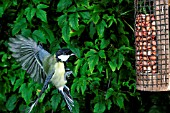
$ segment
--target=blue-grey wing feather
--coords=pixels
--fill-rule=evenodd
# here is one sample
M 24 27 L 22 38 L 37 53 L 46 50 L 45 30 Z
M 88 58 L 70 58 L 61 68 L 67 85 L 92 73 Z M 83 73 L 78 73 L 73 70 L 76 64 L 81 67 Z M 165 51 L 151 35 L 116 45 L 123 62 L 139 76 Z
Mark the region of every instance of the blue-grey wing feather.
M 50 53 L 49 53 L 45 50 L 33 40 L 30 38 L 26 38 L 20 35 L 17 35 L 16 38 L 9 38 L 10 42 L 8 43 L 10 51 L 14 52 L 13 53 L 12 56 L 19 62 L 24 70 L 27 70 L 27 73 L 29 73 L 31 78 L 33 78 L 34 81 L 43 83 L 46 77 L 46 74 L 43 68 L 43 67 L 42 63 L 45 57 L 50 55 Z

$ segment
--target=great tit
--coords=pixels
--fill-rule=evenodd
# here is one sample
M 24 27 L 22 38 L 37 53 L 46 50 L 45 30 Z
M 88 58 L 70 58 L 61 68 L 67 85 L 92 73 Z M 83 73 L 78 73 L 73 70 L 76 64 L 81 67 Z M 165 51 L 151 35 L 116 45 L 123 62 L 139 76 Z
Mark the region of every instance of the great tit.
M 60 49 L 60 50 L 55 53 L 57 54 L 52 55 L 48 52 L 42 48 L 42 46 L 37 44 L 34 40 L 30 38 L 26 38 L 20 35 L 17 35 L 16 38 L 10 38 L 9 41 L 8 46 L 9 44 L 9 50 L 13 52 L 12 56 L 20 63 L 23 69 L 27 71 L 27 72 L 33 80 L 37 82 L 44 83 L 43 87 L 38 97 L 32 105 L 29 110 L 29 113 L 31 112 L 33 108 L 37 103 L 39 99 L 44 92 L 46 90 L 49 83 L 52 82 L 52 83 L 59 91 L 62 95 L 70 111 L 72 111 L 72 107 L 74 106 L 74 102 L 70 94 L 69 88 L 65 85 L 67 83 L 66 76 L 72 73 L 69 71 L 66 72 L 64 62 L 66 62 L 69 58 L 70 56 L 75 55 L 68 49 Z

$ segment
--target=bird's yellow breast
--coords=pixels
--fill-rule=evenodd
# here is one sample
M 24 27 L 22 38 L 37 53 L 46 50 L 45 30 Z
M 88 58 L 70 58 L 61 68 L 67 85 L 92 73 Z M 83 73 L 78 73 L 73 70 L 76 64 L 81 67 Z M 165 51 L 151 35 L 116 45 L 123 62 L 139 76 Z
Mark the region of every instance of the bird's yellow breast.
M 65 72 L 65 70 L 64 63 L 62 62 L 57 62 L 57 64 L 56 62 L 54 66 L 55 70 L 53 77 L 51 79 L 52 83 L 58 88 L 65 85 L 67 81 L 66 81 L 64 76 Z

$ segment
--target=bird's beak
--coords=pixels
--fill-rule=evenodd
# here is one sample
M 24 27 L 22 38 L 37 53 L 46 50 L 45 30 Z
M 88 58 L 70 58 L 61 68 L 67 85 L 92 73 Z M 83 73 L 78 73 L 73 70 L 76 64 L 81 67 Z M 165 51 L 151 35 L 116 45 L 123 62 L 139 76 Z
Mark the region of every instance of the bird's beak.
M 75 56 L 73 55 L 77 56 L 76 55 L 72 53 L 70 56 Z

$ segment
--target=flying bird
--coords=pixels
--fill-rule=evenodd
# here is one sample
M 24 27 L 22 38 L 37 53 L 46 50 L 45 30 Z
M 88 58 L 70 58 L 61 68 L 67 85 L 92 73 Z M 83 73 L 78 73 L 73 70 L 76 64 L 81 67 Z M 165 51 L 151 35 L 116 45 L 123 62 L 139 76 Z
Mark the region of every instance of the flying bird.
M 39 99 L 44 92 L 47 88 L 48 84 L 51 82 L 59 91 L 63 97 L 67 105 L 69 110 L 72 111 L 72 107 L 74 106 L 74 102 L 72 97 L 71 97 L 69 89 L 66 85 L 67 82 L 66 77 L 67 76 L 73 72 L 69 70 L 67 71 L 66 72 L 64 62 L 66 62 L 69 58 L 71 56 L 76 55 L 68 49 L 61 49 L 56 52 L 57 53 L 53 55 L 48 52 L 45 50 L 44 50 L 42 46 L 37 44 L 34 40 L 30 38 L 26 38 L 21 35 L 17 35 L 16 38 L 10 38 L 9 41 L 8 46 L 9 44 L 9 50 L 13 52 L 12 55 L 16 60 L 17 61 L 21 64 L 22 68 L 23 69 L 27 71 L 27 72 L 33 80 L 40 83 L 44 83 L 44 84 L 41 91 L 39 95 L 35 101 L 32 105 L 29 110 L 29 113 L 32 111 L 33 107 L 37 104 Z

